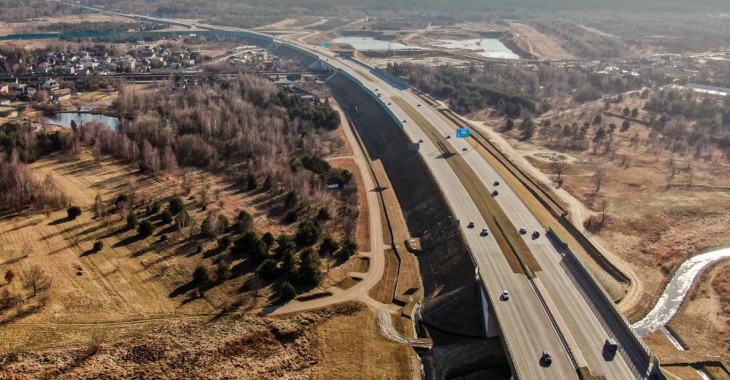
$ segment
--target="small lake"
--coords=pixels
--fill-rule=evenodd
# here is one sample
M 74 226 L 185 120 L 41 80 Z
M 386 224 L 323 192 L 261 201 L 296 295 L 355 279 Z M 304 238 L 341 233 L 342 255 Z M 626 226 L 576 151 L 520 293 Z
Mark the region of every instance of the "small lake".
M 339 37 L 333 40 L 334 43 L 347 44 L 351 45 L 354 49 L 359 51 L 378 50 L 415 50 L 419 48 L 411 46 L 398 43 L 386 41 L 387 40 L 379 40 L 372 37 L 352 36 L 347 36 L 345 37 Z
M 437 46 L 453 49 L 461 49 L 472 50 L 476 52 L 481 51 L 480 55 L 490 58 L 519 59 L 520 57 L 508 48 L 500 41 L 494 38 L 484 38 L 480 39 L 454 40 L 439 40 L 443 43 Z
M 65 112 L 43 117 L 44 121 L 49 124 L 57 125 L 65 127 L 71 127 L 71 121 L 73 121 L 79 126 L 84 123 L 93 121 L 97 121 L 105 124 L 114 130 L 117 130 L 119 125 L 120 120 L 116 117 L 99 114 L 69 112 Z

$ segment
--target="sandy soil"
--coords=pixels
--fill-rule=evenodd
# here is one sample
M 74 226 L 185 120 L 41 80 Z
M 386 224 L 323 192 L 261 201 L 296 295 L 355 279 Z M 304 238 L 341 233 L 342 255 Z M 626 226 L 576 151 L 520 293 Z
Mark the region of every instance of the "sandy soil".
M 540 32 L 527 24 L 513 22 L 509 24 L 510 30 L 514 31 L 517 37 L 525 42 L 527 46 L 526 50 L 531 52 L 540 58 L 547 59 L 571 59 L 576 57 L 563 48 L 562 48 L 559 42 L 552 37 Z

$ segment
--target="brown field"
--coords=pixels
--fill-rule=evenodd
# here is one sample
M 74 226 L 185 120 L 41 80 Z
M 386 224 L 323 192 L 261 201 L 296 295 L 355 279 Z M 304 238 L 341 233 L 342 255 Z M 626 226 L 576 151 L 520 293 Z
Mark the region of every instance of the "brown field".
M 132 23 L 135 21 L 127 18 L 111 15 L 91 13 L 90 14 L 76 15 L 69 15 L 62 17 L 46 17 L 27 20 L 23 22 L 0 22 L 0 35 L 4 35 L 20 33 L 30 33 L 37 32 L 39 26 L 57 23 L 79 23 L 83 21 L 92 22 L 103 22 L 107 21 L 112 22 L 125 22 Z
M 340 378 L 355 379 L 419 379 L 419 364 L 411 348 L 389 341 L 380 334 L 374 315 L 371 311 L 364 309 L 357 313 L 329 320 L 320 325 L 318 329 L 319 345 L 323 358 L 315 367 L 312 374 L 312 379 L 336 379 Z
M 0 378 L 37 378 L 94 379 L 113 373 L 121 378 L 159 377 L 172 378 L 204 378 L 217 377 L 223 374 L 236 378 L 277 379 L 322 378 L 336 378 L 346 374 L 359 374 L 364 378 L 388 378 L 395 373 L 402 374 L 402 378 L 409 378 L 409 373 L 417 373 L 411 348 L 393 343 L 380 336 L 374 314 L 359 304 L 344 304 L 310 312 L 275 318 L 264 318 L 247 315 L 230 315 L 212 322 L 210 317 L 199 320 L 168 320 L 127 325 L 49 326 L 23 327 L 23 331 L 30 330 L 39 335 L 54 337 L 64 335 L 73 339 L 80 335 L 87 338 L 67 342 L 63 348 L 53 348 L 37 351 L 27 351 L 16 347 L 0 354 Z M 127 338 L 117 339 L 120 331 L 128 334 Z
M 77 159 L 59 156 L 44 158 L 31 165 L 39 177 L 51 172 L 55 183 L 84 212 L 76 220 L 66 221 L 64 209 L 49 215 L 32 214 L 3 218 L 0 222 L 0 272 L 11 268 L 17 273 L 34 264 L 39 265 L 54 278 L 47 306 L 33 309 L 34 299 L 28 299 L 22 307 L 27 315 L 17 316 L 14 311 L 0 313 L 0 359 L 7 374 L 31 377 L 57 376 L 87 379 L 109 370 L 132 376 L 138 372 L 187 375 L 204 371 L 224 372 L 260 378 L 309 377 L 315 372 L 320 378 L 331 378 L 333 373 L 360 373 L 365 378 L 383 378 L 390 370 L 407 377 L 415 367 L 411 349 L 380 338 L 373 313 L 361 307 L 342 306 L 274 320 L 242 315 L 264 305 L 270 290 L 264 288 L 257 299 L 248 292 L 239 294 L 247 276 L 236 276 L 220 285 L 206 291 L 201 299 L 191 299 L 185 290 L 194 267 L 200 263 L 210 265 L 215 256 L 214 241 L 202 242 L 203 254 L 198 253 L 195 245 L 173 231 L 167 244 L 159 243 L 160 227 L 155 236 L 139 241 L 134 231 L 122 231 L 124 223 L 115 216 L 94 219 L 92 208 L 97 191 L 108 204 L 120 193 L 135 190 L 137 200 L 150 200 L 181 193 L 180 180 L 175 178 L 156 178 L 139 174 L 135 168 L 109 158 L 96 163 L 89 152 L 83 151 Z M 206 213 L 199 207 L 201 187 L 209 187 L 212 200 L 207 210 L 218 210 L 232 218 L 238 210 L 244 209 L 254 214 L 256 230 L 291 234 L 293 226 L 285 226 L 268 216 L 266 194 L 237 193 L 225 180 L 208 172 L 190 171 L 185 178 L 194 184 L 190 195 L 183 198 L 194 218 L 200 221 Z M 357 257 L 337 267 L 342 272 L 367 271 L 367 263 Z M 180 360 L 188 355 L 193 346 L 198 357 L 195 372 L 185 372 Z M 91 245 L 99 239 L 106 244 L 101 252 L 91 253 Z M 17 280 L 3 288 L 21 291 Z M 218 320 L 222 310 L 233 313 L 213 324 L 207 321 Z M 34 366 L 42 357 L 46 359 L 43 367 Z

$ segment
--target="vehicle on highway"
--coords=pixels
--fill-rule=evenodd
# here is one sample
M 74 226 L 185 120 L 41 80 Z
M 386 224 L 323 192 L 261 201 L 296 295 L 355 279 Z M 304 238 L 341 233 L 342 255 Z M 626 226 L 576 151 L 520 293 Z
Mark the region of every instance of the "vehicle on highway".
M 493 190 L 491 194 L 494 198 L 496 196 L 498 195 L 498 191 L 497 190 Z
M 420 143 L 423 143 L 424 140 L 421 138 L 421 140 L 420 138 L 418 142 Z
M 465 147 L 461 150 L 463 151 L 467 151 L 468 149 L 469 148 Z
M 387 105 L 391 105 L 391 102 L 388 102 Z
M 450 139 L 451 136 L 450 135 L 446 135 L 445 137 L 446 139 Z
M 496 181 L 492 184 L 495 186 L 499 186 L 500 182 L 498 181 Z
M 540 237 L 540 232 L 538 231 L 533 231 L 532 236 L 533 239 L 536 239 Z
M 504 290 L 500 296 L 501 300 L 505 301 L 509 300 L 510 296 L 508 291 L 506 290 Z
M 607 338 L 604 344 L 604 348 L 607 352 L 611 353 L 615 353 L 618 349 L 618 345 L 616 341 L 612 338 Z
M 421 104 L 419 103 L 418 102 L 417 107 L 421 107 Z
M 522 236 L 523 235 L 527 233 L 527 229 L 525 227 L 521 227 L 519 230 L 519 232 Z
M 474 226 L 474 222 L 469 222 L 467 226 L 467 228 L 474 228 L 475 224 Z
M 486 228 L 482 228 L 481 232 L 480 233 L 481 236 L 487 236 L 488 234 L 488 229 Z
M 549 366 L 552 362 L 552 357 L 550 353 L 546 351 L 544 351 L 542 355 L 541 360 L 546 366 Z
M 405 123 L 408 121 L 405 119 L 403 119 L 402 122 Z

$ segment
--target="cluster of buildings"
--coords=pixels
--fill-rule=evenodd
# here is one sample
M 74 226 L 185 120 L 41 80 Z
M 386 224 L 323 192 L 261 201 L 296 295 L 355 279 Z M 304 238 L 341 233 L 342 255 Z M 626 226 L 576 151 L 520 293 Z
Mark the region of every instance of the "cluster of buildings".
M 52 51 L 40 51 L 29 57 L 5 57 L 0 55 L 0 76 L 74 76 L 97 75 L 108 75 L 118 73 L 145 73 L 155 69 L 177 69 L 192 66 L 203 59 L 197 48 L 186 48 L 176 52 L 161 46 L 138 46 L 125 54 L 117 56 L 104 49 L 74 52 Z
M 58 101 L 63 100 L 71 96 L 72 92 L 71 88 L 63 88 L 58 81 L 52 78 L 39 78 L 36 82 L 31 84 L 21 83 L 17 80 L 9 82 L 0 82 L 0 99 L 36 100 L 40 102 Z M 43 97 L 39 96 L 39 91 L 42 91 Z

